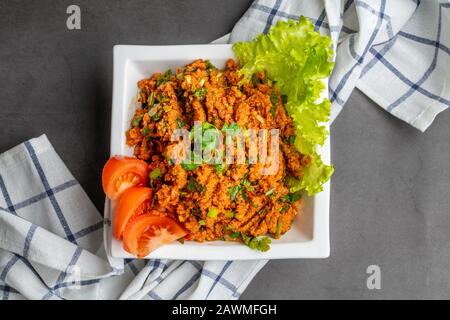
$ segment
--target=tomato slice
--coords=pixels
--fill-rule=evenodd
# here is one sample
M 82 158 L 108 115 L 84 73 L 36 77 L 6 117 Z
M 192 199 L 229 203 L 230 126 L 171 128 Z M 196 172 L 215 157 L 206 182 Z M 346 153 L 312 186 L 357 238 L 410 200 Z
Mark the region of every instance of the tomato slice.
M 123 232 L 126 226 L 133 217 L 145 212 L 146 206 L 151 200 L 152 194 L 152 189 L 145 187 L 131 187 L 124 192 L 115 211 L 114 220 L 113 230 L 114 236 L 118 239 L 122 239 Z
M 184 237 L 187 233 L 175 220 L 164 216 L 159 216 L 151 213 L 147 213 L 139 216 L 132 220 L 127 226 L 123 234 L 123 245 L 124 249 L 140 258 L 144 257 L 162 245 L 170 243 L 180 238 Z
M 141 160 L 134 158 L 122 156 L 113 156 L 108 160 L 103 169 L 102 176 L 102 183 L 103 189 L 108 198 L 112 200 L 118 200 L 125 190 L 131 187 L 138 186 L 145 186 L 148 178 L 148 164 Z

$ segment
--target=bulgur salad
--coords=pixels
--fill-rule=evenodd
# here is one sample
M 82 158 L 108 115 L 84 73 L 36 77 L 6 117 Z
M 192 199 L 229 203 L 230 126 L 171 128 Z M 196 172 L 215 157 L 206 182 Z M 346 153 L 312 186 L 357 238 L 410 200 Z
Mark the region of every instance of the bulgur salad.
M 184 66 L 156 73 L 138 82 L 138 106 L 126 133 L 126 142 L 134 151 L 134 157 L 114 156 L 105 165 L 102 178 L 103 187 L 107 197 L 116 202 L 113 223 L 114 236 L 123 242 L 124 249 L 139 257 L 144 257 L 163 244 L 175 241 L 240 241 L 254 250 L 269 251 L 271 239 L 278 239 L 291 228 L 293 220 L 301 211 L 302 195 L 319 193 L 333 171 L 332 166 L 323 163 L 315 148 L 324 142 L 328 133 L 321 123 L 327 121 L 330 113 L 329 100 L 318 101 L 324 86 L 322 79 L 328 77 L 333 67 L 330 38 L 315 32 L 311 22 L 303 17 L 296 21 L 280 21 L 265 35 L 261 35 L 251 42 L 241 42 L 232 46 L 237 59 L 229 59 L 222 71 L 208 60 L 198 59 Z

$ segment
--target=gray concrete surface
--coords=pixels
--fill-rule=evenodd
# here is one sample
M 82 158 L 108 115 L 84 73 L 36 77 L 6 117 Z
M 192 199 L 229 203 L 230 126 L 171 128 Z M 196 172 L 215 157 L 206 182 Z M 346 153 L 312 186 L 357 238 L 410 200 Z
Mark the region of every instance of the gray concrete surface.
M 362 94 L 355 91 L 341 114 L 332 126 L 332 158 L 336 171 L 332 179 L 331 200 L 331 258 L 324 260 L 310 260 L 272 261 L 259 273 L 243 295 L 242 299 L 325 299 L 450 298 L 450 125 L 450 111 L 442 113 L 426 133 L 421 133 L 384 112 Z M 103 200 L 100 181 L 101 168 L 108 155 L 112 75 L 112 45 L 117 44 L 174 44 L 207 43 L 228 32 L 250 4 L 252 0 L 126 1 L 49 1 L 0 1 L 0 151 L 4 151 L 26 139 L 46 133 L 57 151 L 101 211 Z M 82 8 L 82 30 L 70 31 L 66 27 L 66 7 L 74 3 Z M 366 268 L 374 264 L 381 268 L 381 290 L 368 290 L 366 286 Z

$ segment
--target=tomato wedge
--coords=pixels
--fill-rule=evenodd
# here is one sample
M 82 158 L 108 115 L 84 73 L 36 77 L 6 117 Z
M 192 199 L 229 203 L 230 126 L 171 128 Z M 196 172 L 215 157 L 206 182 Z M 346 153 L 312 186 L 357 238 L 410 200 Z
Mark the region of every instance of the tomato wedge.
M 145 186 L 148 178 L 148 164 L 141 160 L 134 158 L 122 156 L 113 156 L 108 160 L 103 169 L 102 176 L 102 183 L 103 189 L 108 198 L 112 200 L 118 200 L 126 189 L 136 186 Z
M 114 219 L 113 232 L 115 237 L 120 240 L 122 237 L 124 230 L 129 222 L 133 217 L 142 213 L 144 208 L 145 204 L 151 201 L 152 193 L 152 189 L 144 187 L 131 187 L 124 192 L 120 200 L 114 215 Z
M 123 246 L 125 250 L 135 255 L 139 258 L 143 258 L 162 245 L 170 243 L 180 238 L 184 237 L 187 233 L 175 220 L 164 216 L 160 216 L 150 213 L 139 216 L 132 220 L 127 226 L 123 234 Z

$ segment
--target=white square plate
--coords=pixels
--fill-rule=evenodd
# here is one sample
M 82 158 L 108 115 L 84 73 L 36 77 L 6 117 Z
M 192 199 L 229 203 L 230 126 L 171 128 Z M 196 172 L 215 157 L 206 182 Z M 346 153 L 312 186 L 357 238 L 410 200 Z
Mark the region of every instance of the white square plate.
M 137 46 L 119 45 L 114 47 L 114 72 L 111 141 L 111 155 L 132 155 L 132 149 L 126 145 L 125 133 L 129 126 L 137 104 L 137 82 L 142 79 L 147 78 L 155 72 L 163 72 L 170 68 L 174 70 L 199 58 L 208 59 L 217 67 L 224 68 L 227 59 L 234 57 L 231 45 L 211 44 L 207 45 L 159 46 Z M 240 243 L 218 241 L 201 243 L 187 241 L 183 244 L 176 242 L 164 246 L 151 253 L 147 258 L 181 259 L 190 260 L 236 260 L 259 259 L 304 258 L 325 258 L 329 256 L 330 247 L 329 240 L 329 183 L 325 183 L 323 192 L 311 197 L 305 197 L 302 213 L 297 216 L 290 230 L 280 240 L 272 240 L 271 249 L 266 252 L 255 251 Z M 131 258 L 134 257 L 122 249 L 122 243 L 111 236 L 111 228 L 105 228 L 105 244 L 113 257 Z M 325 163 L 330 163 L 330 146 L 328 138 L 320 153 Z M 105 204 L 105 217 L 112 220 L 111 204 L 108 199 Z M 324 90 L 324 97 L 328 91 Z

